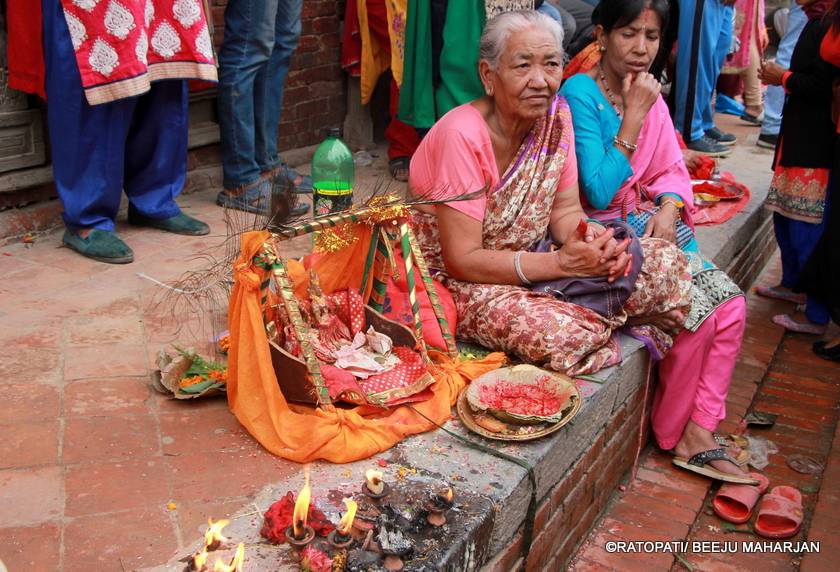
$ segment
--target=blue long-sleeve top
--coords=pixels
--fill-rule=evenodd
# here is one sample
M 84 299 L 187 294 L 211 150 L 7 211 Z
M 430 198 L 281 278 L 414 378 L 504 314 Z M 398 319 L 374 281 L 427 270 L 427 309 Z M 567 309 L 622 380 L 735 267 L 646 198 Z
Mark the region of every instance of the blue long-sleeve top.
M 571 110 L 574 129 L 580 186 L 581 191 L 591 206 L 599 210 L 607 209 L 619 188 L 634 174 L 630 162 L 613 143 L 613 139 L 620 129 L 621 120 L 611 104 L 603 95 L 594 80 L 585 74 L 577 74 L 564 82 L 560 92 L 567 100 Z

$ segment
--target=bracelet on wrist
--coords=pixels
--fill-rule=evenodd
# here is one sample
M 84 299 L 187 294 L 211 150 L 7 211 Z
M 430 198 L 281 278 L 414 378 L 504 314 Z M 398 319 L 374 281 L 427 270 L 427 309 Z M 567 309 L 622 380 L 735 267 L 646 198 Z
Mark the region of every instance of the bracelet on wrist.
M 683 201 L 671 200 L 663 200 L 661 201 L 660 202 L 660 207 L 662 207 L 666 205 L 671 205 L 678 211 L 679 211 L 684 207 L 684 203 L 681 202 Z
M 630 142 L 626 140 L 622 139 L 617 136 L 613 137 L 613 143 L 618 146 L 626 149 L 632 152 L 637 151 L 638 145 Z
M 521 257 L 523 253 L 522 251 L 517 251 L 514 255 L 514 268 L 517 276 L 520 281 L 523 285 L 531 285 L 532 283 L 524 274 L 521 267 Z

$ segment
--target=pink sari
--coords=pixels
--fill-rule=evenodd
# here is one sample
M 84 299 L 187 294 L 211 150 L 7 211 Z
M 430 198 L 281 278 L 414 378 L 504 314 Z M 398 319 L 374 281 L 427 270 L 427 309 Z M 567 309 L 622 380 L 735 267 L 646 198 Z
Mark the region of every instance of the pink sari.
M 648 210 L 653 208 L 657 196 L 666 193 L 673 193 L 680 196 L 685 206 L 682 210 L 683 221 L 690 227 L 694 228 L 692 215 L 695 210 L 689 175 L 681 152 L 667 105 L 662 97 L 659 97 L 647 116 L 637 140 L 638 149 L 633 153 L 630 163 L 633 174 L 619 189 L 606 209 L 598 210 L 586 204 L 584 199 L 584 207 L 588 215 L 599 220 L 624 219 L 628 213 L 638 210 Z
M 587 308 L 562 301 L 549 294 L 535 292 L 520 286 L 464 282 L 448 276 L 442 256 L 436 216 L 419 212 L 413 219 L 418 241 L 430 267 L 451 291 L 458 310 L 457 335 L 492 349 L 504 351 L 525 361 L 572 374 L 589 373 L 621 361 L 620 349 L 612 332 L 624 324 L 628 316 L 654 315 L 686 306 L 690 299 L 691 279 L 685 254 L 661 239 L 643 239 L 644 260 L 635 291 L 619 313 L 607 318 Z M 476 201 L 454 202 L 449 205 L 482 222 L 484 249 L 521 252 L 546 235 L 555 194 L 575 188 L 563 183 L 573 166 L 573 129 L 568 104 L 559 96 L 545 117 L 537 121 L 504 174 L 499 179 L 486 125 L 481 115 L 463 106 L 453 109 L 437 123 L 422 142 L 412 161 L 410 184 L 415 193 L 440 195 L 448 189 L 452 195 L 489 185 L 486 196 Z M 672 339 L 663 332 L 657 338 L 663 352 L 671 345 Z

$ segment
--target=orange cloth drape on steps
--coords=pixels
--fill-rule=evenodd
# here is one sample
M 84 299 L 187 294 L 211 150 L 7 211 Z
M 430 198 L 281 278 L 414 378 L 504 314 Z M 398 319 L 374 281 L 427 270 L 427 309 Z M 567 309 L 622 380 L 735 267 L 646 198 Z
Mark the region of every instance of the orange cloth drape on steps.
M 227 389 L 229 406 L 240 422 L 265 448 L 274 454 L 296 462 L 307 462 L 319 459 L 340 463 L 363 459 L 388 449 L 405 437 L 430 430 L 435 427 L 406 406 L 386 411 L 372 408 L 337 409 L 329 412 L 317 408 L 288 404 L 280 390 L 273 367 L 260 304 L 260 285 L 268 276 L 268 271 L 252 266 L 252 260 L 269 236 L 265 231 L 243 234 L 240 255 L 234 266 L 235 281 L 229 308 L 230 341 L 228 383 Z M 436 380 L 431 387 L 434 396 L 429 400 L 415 405 L 416 409 L 437 423 L 443 423 L 450 417 L 451 409 L 460 391 L 472 378 L 502 366 L 504 354 L 492 354 L 483 360 L 466 362 L 455 361 L 445 355 L 431 352 L 436 365 L 432 372 Z

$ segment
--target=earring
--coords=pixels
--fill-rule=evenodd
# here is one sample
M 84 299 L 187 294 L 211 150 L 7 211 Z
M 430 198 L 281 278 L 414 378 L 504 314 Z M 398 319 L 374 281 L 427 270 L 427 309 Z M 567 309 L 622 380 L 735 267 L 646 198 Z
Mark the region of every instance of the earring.
M 606 47 L 603 45 L 599 45 L 599 50 L 600 52 L 604 52 L 606 51 Z

